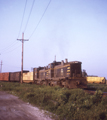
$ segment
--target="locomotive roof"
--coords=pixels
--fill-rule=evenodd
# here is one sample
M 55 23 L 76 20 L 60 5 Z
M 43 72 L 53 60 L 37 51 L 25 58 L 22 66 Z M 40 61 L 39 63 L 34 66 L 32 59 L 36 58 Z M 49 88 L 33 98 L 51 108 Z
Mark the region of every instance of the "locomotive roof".
M 49 69 L 48 66 L 49 65 L 52 64 L 56 65 L 55 66 L 55 67 L 60 66 L 62 66 L 61 62 L 57 61 L 52 61 L 54 62 L 50 63 L 46 66 L 42 67 L 38 67 L 42 69 L 39 70 L 42 71 Z M 63 60 L 63 65 L 72 64 L 76 64 L 77 63 L 81 64 L 83 62 L 77 61 L 72 61 L 65 63 Z
M 63 65 L 74 64 L 78 64 L 76 63 L 81 64 L 83 62 L 77 61 L 73 61 L 65 63 L 64 62 L 63 60 Z M 56 65 L 55 67 L 60 66 L 62 66 L 62 64 L 58 64 L 60 65 Z
M 71 63 L 69 64 L 79 63 L 83 63 L 79 61 L 72 61 L 65 63 L 64 61 L 64 64 L 68 64 Z M 57 63 L 56 64 L 58 63 L 60 66 L 61 62 L 57 61 L 52 61 L 54 62 L 48 64 L 48 65 L 51 64 Z
M 72 61 L 67 63 L 73 63 L 71 64 L 76 63 L 83 63 L 79 61 Z

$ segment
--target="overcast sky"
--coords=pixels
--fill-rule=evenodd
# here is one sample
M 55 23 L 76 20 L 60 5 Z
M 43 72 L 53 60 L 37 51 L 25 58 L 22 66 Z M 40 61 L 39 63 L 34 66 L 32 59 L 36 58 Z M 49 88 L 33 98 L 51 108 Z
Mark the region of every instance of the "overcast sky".
M 21 42 L 16 39 L 22 39 L 22 32 L 24 32 L 24 39 L 29 39 L 29 41 L 24 42 L 24 70 L 31 70 L 32 67 L 45 66 L 54 61 L 56 54 L 56 60 L 58 61 L 65 60 L 66 57 L 70 61 L 82 61 L 82 69 L 85 69 L 88 75 L 92 75 L 103 76 L 107 78 L 107 0 L 34 0 L 20 0 L 0 0 L 0 58 L 0 62 L 2 59 L 3 63 L 2 68 L 2 72 L 12 72 L 21 70 Z

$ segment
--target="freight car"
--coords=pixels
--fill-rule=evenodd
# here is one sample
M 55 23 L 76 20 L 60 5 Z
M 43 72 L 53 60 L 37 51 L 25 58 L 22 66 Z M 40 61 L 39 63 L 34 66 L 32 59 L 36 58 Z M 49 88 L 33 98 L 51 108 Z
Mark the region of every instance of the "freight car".
M 15 82 L 20 82 L 21 78 L 21 71 L 17 71 L 19 72 L 12 72 L 0 73 L 0 81 L 4 81 Z M 30 72 L 25 70 L 22 72 L 25 73 Z
M 21 76 L 21 72 L 10 72 L 10 77 L 9 81 L 12 82 L 20 82 Z
M 23 82 L 26 83 L 33 83 L 34 82 L 33 79 L 33 72 L 27 72 L 23 73 Z
M 72 88 L 86 88 L 87 86 L 87 81 L 85 77 L 82 77 L 81 66 L 82 63 L 78 61 L 68 62 L 68 60 L 66 59 L 64 64 L 64 61 L 60 62 L 58 62 L 54 61 L 54 62 L 49 64 L 48 66 L 44 67 L 35 68 L 33 69 L 34 77 L 34 82 L 37 84 L 43 84 L 52 86 L 59 85 L 63 87 Z
M 9 74 L 10 76 L 9 72 L 5 72 L 7 73 L 0 73 L 0 81 L 9 81 Z
M 87 76 L 89 77 L 85 77 L 87 78 L 87 82 L 90 83 L 95 83 L 102 84 L 106 84 L 106 80 L 105 77 L 92 76 Z

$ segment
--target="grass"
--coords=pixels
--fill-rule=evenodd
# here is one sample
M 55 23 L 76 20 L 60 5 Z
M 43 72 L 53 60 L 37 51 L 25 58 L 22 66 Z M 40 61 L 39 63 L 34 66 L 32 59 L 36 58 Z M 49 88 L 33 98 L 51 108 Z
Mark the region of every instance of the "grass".
M 0 90 L 3 91 L 8 91 L 8 92 L 18 96 L 24 101 L 28 102 L 34 105 L 41 107 L 41 108 L 49 111 L 58 116 L 58 117 L 54 119 L 61 120 L 106 120 L 107 118 L 107 97 L 102 97 L 102 91 L 105 90 L 106 90 L 106 85 L 95 85 L 96 91 L 95 95 L 90 95 L 84 92 L 84 90 L 80 89 L 70 89 L 58 87 L 59 86 L 54 87 L 46 86 L 42 86 L 34 84 L 24 84 L 9 82 L 0 82 Z M 94 85 L 88 84 L 88 86 L 89 88 L 93 86 Z

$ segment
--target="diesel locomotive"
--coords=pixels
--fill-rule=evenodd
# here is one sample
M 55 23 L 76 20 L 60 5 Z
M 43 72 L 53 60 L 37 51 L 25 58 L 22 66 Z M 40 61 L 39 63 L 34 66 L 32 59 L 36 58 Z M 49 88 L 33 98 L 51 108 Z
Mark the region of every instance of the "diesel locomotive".
M 54 61 L 53 63 L 47 64 L 49 65 L 45 67 L 41 67 L 35 68 L 33 69 L 34 81 L 36 84 L 41 84 L 53 86 L 58 85 L 63 87 L 72 88 L 86 88 L 87 86 L 87 82 L 86 77 L 82 77 L 81 64 L 83 64 L 79 61 L 75 61 L 69 62 L 68 61 L 66 58 L 64 63 L 63 59 L 61 62 L 58 62 Z

